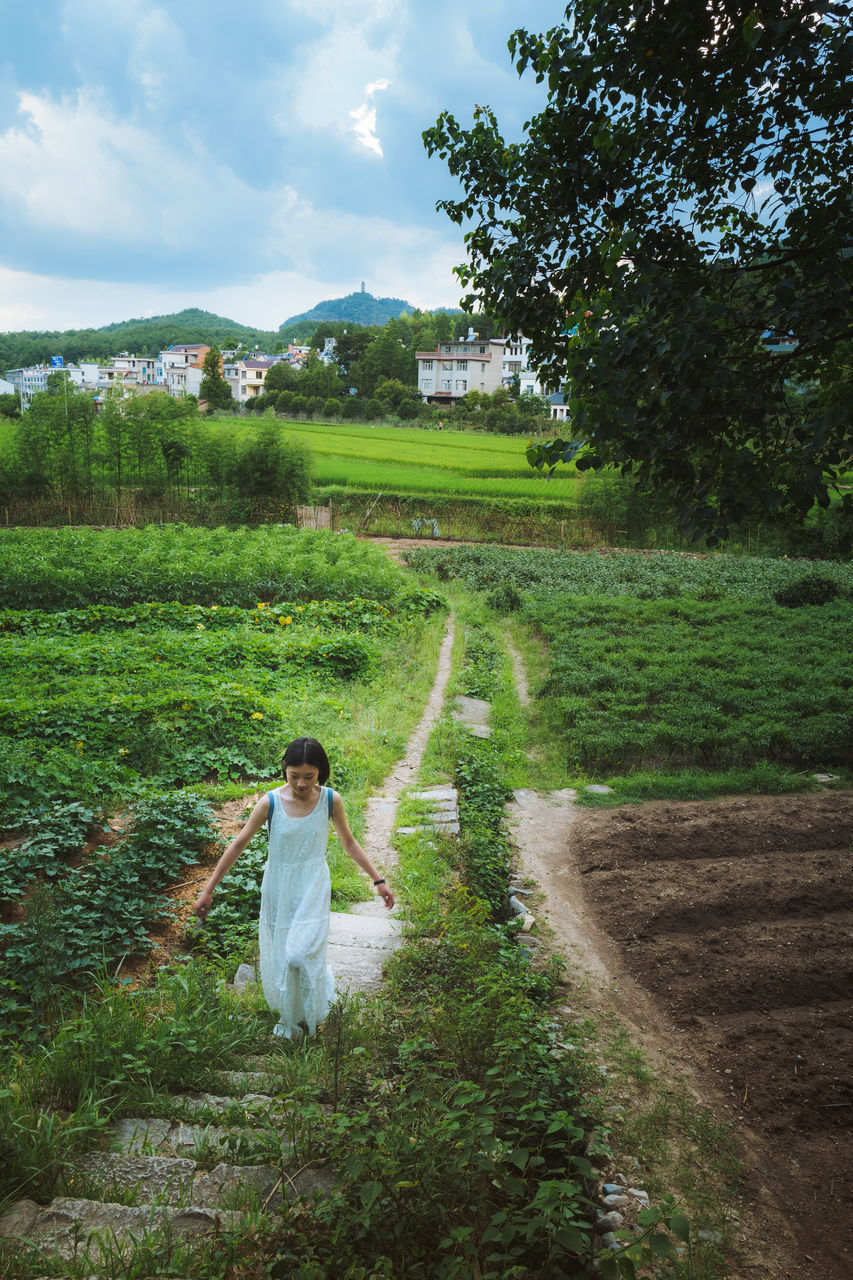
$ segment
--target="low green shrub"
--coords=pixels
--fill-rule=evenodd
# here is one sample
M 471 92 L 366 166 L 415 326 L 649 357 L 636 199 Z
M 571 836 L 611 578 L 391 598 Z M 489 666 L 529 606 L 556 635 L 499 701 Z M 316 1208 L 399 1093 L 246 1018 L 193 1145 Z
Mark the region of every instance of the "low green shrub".
M 791 582 L 785 587 L 774 593 L 774 599 L 778 605 L 791 608 L 807 605 L 822 605 L 837 598 L 840 593 L 837 582 L 829 577 L 817 574 L 810 574 Z

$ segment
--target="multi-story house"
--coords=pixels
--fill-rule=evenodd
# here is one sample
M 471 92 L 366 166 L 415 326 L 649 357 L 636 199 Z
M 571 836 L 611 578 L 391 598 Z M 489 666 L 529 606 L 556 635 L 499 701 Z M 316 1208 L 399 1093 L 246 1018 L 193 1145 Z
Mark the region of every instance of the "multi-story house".
M 470 390 L 490 394 L 503 385 L 503 356 L 505 343 L 503 339 L 482 340 L 474 334 L 467 339 L 439 343 L 434 351 L 415 352 L 418 365 L 418 387 L 427 402 L 453 404 Z
M 22 407 L 27 408 L 34 395 L 47 390 L 47 376 L 50 371 L 49 366 L 32 366 L 6 370 L 6 378 L 13 386 L 20 399 Z
M 263 392 L 265 379 L 268 371 L 279 361 L 273 358 L 256 359 L 252 358 L 247 358 L 238 362 L 236 367 L 238 375 L 236 399 L 241 404 Z M 232 384 L 232 395 L 235 390 Z
M 125 381 L 134 382 L 140 386 L 155 385 L 157 381 L 157 359 L 153 357 L 139 356 L 125 352 L 113 359 L 113 368 L 126 374 Z
M 504 385 L 510 386 L 516 378 L 520 379 L 522 374 L 528 373 L 528 353 L 532 341 L 522 336 L 514 338 L 505 341 L 503 364 L 503 377 Z
M 199 395 L 203 375 L 200 367 L 188 364 L 184 366 L 174 365 L 166 367 L 164 371 L 164 386 L 170 396 L 181 398 L 188 395 Z

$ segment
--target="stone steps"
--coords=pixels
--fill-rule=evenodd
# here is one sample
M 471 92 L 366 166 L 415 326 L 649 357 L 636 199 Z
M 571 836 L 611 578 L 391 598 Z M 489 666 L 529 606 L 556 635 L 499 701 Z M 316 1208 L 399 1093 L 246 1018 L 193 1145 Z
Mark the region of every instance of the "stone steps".
M 238 1069 L 216 1074 L 221 1093 L 195 1092 L 173 1096 L 172 1117 L 126 1116 L 112 1122 L 112 1150 L 88 1153 L 64 1167 L 61 1185 L 69 1193 L 41 1206 L 29 1199 L 16 1202 L 0 1218 L 0 1238 L 36 1247 L 42 1255 L 68 1262 L 78 1258 L 97 1275 L 101 1260 L 119 1255 L 126 1262 L 142 1244 L 201 1239 L 216 1232 L 241 1231 L 261 1213 L 273 1214 L 294 1197 L 307 1200 L 330 1191 L 334 1174 L 325 1164 L 297 1169 L 291 1144 L 287 1102 L 281 1097 L 282 1075 L 275 1070 L 288 1050 L 271 1039 L 269 1055 L 244 1057 Z M 328 958 L 339 992 L 375 992 L 381 989 L 383 964 L 402 943 L 401 922 L 377 899 L 346 913 L 331 913 Z M 454 791 L 436 804 L 435 825 L 456 819 Z M 240 968 L 238 990 L 257 978 L 253 969 L 245 965 Z
M 458 809 L 458 794 L 455 788 L 449 784 L 411 793 L 411 798 L 421 802 L 425 812 L 422 822 L 414 826 L 406 826 L 398 828 L 396 834 L 402 836 L 424 832 L 432 832 L 443 835 L 458 836 L 460 831 Z
M 40 1253 L 68 1262 L 86 1257 L 95 1266 L 102 1258 L 117 1254 L 128 1259 L 141 1244 L 167 1233 L 174 1239 L 187 1240 L 198 1239 L 216 1232 L 239 1230 L 245 1223 L 245 1214 L 199 1207 L 180 1207 L 145 1204 L 134 1206 L 60 1196 L 43 1208 L 30 1200 L 18 1201 L 0 1220 L 0 1232 L 38 1249 Z

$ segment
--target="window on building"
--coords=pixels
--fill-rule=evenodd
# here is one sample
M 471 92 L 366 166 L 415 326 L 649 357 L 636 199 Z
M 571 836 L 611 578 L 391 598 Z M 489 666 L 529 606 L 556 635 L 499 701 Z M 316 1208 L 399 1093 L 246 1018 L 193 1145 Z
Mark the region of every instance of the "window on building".
M 467 392 L 467 379 L 456 379 L 456 392 Z
M 425 371 L 431 371 L 433 368 L 433 360 L 424 360 L 422 363 L 422 369 Z
M 447 391 L 452 391 L 452 379 L 447 378 L 442 380 L 442 390 Z
M 457 370 L 460 372 L 467 371 L 467 360 L 460 360 L 457 366 Z
M 452 361 L 443 361 L 441 366 L 443 371 L 452 371 L 454 366 Z
M 450 354 L 451 350 L 451 348 L 449 344 L 444 347 L 444 351 L 446 354 Z
M 486 348 L 483 344 L 479 348 L 480 355 L 481 354 L 485 354 L 486 352 Z

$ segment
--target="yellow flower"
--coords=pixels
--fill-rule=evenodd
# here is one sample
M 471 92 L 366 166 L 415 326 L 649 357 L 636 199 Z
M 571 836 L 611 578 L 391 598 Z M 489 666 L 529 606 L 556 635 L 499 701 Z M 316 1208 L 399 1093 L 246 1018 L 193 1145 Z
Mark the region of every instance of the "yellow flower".
M 252 712 L 250 718 L 255 720 L 259 720 L 263 718 L 263 713 L 257 712 Z
M 187 711 L 192 708 L 188 702 L 184 701 L 181 705 L 181 710 Z
M 264 608 L 268 607 L 268 604 L 264 602 L 258 602 L 256 606 L 258 610 L 264 609 Z
M 303 606 L 296 606 L 296 611 L 303 611 Z
M 202 631 L 206 629 L 204 625 L 204 624 L 199 623 L 195 625 L 197 630 L 202 630 Z
M 289 616 L 284 619 L 285 626 L 292 623 L 292 618 L 293 617 Z

